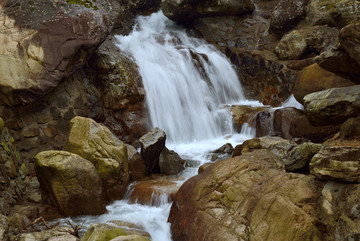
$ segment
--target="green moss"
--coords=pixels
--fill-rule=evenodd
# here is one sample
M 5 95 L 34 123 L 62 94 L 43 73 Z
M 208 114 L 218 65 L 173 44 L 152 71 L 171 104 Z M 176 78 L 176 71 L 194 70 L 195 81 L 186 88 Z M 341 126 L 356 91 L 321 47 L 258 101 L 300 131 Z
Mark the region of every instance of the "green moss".
M 94 10 L 98 10 L 98 8 L 94 3 L 97 1 L 95 0 L 67 0 L 65 1 L 69 4 L 74 4 L 83 6 L 87 8 L 93 8 Z

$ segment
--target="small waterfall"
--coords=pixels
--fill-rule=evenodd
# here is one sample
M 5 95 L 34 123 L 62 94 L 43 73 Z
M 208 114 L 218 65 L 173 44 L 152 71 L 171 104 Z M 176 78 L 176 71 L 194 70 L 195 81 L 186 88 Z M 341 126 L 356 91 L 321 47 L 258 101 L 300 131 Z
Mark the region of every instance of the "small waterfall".
M 132 33 L 127 36 L 117 36 L 119 48 L 133 58 L 139 67 L 146 92 L 146 100 L 152 124 L 164 130 L 167 134 L 167 142 L 186 143 L 194 141 L 205 140 L 228 134 L 233 132 L 231 117 L 223 106 L 227 103 L 240 101 L 244 99 L 241 85 L 229 61 L 216 49 L 202 40 L 189 37 L 184 30 L 169 20 L 160 11 L 149 16 L 138 18 L 138 24 Z

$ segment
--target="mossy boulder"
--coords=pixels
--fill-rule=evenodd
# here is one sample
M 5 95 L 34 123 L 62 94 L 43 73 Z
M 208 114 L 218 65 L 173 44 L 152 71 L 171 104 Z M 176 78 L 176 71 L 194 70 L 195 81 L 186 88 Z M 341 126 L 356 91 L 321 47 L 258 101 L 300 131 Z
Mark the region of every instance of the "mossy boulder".
M 109 201 L 112 200 L 121 199 L 129 182 L 128 160 L 127 149 L 126 145 L 115 136 L 111 132 L 108 128 L 98 123 L 91 119 L 83 117 L 76 117 L 71 120 L 71 128 L 68 142 L 64 148 L 64 150 L 77 154 L 93 163 L 101 179 L 103 188 L 103 192 L 105 199 Z
M 75 215 L 88 214 L 96 215 L 104 213 L 106 210 L 104 200 L 102 197 L 102 191 L 101 180 L 93 164 L 80 156 L 75 154 L 63 151 L 45 151 L 35 155 L 35 168 L 41 187 L 45 194 L 58 209 L 63 213 L 71 216 Z
M 294 96 L 299 103 L 305 104 L 303 99 L 305 95 L 315 92 L 320 91 L 331 88 L 351 86 L 356 84 L 351 81 L 341 77 L 320 67 L 317 63 L 304 68 L 301 72 L 298 73 L 294 86 L 294 91 L 293 89 Z
M 352 86 L 339 88 L 334 88 L 316 92 L 309 94 L 304 97 L 304 101 L 305 113 L 307 117 L 308 117 L 312 124 L 317 125 L 340 124 L 347 120 L 348 118 L 356 116 L 360 113 L 356 104 L 356 103 L 360 101 L 360 85 L 356 85 Z
M 118 240 L 124 241 L 128 240 L 137 241 L 150 241 L 150 238 L 146 236 L 139 234 L 133 232 L 118 226 L 114 224 L 107 224 L 95 223 L 97 224 L 92 224 L 88 229 L 85 234 L 81 239 L 81 241 L 103 241 Z
M 191 241 L 212 240 L 300 240 L 322 240 L 323 235 L 317 225 L 318 219 L 314 208 L 316 204 L 316 190 L 312 185 L 316 180 L 312 177 L 299 174 L 287 173 L 277 168 L 273 154 L 265 150 L 257 150 L 240 156 L 219 161 L 207 168 L 200 174 L 190 179 L 184 183 L 177 193 L 171 209 L 169 219 L 173 240 L 187 240 Z
M 310 169 L 311 173 L 320 179 L 325 180 L 330 180 L 350 182 L 360 183 L 360 147 L 331 146 L 327 146 L 315 155 L 311 160 L 310 165 Z

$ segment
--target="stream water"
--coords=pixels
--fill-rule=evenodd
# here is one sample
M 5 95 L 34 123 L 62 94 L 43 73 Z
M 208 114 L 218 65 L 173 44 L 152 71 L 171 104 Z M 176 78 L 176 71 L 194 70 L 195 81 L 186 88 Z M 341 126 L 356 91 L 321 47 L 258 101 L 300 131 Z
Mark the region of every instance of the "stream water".
M 146 92 L 146 102 L 153 127 L 158 127 L 166 132 L 167 136 L 166 146 L 170 149 L 174 150 L 185 159 L 198 161 L 200 165 L 208 161 L 208 153 L 218 148 L 226 143 L 230 143 L 234 146 L 254 136 L 255 132 L 245 124 L 241 133 L 234 133 L 231 116 L 225 105 L 234 104 L 252 105 L 257 106 L 262 104 L 254 101 L 245 100 L 241 86 L 236 74 L 227 58 L 212 46 L 201 40 L 187 36 L 186 31 L 169 20 L 160 11 L 149 16 L 138 17 L 136 26 L 131 34 L 127 36 L 117 36 L 118 47 L 137 63 Z M 141 225 L 151 236 L 152 240 L 161 241 L 171 241 L 170 225 L 167 221 L 171 205 L 165 197 L 158 207 L 154 207 L 137 204 L 130 204 L 125 197 L 124 200 L 117 201 L 107 207 L 108 213 L 100 216 L 90 216 L 70 218 L 73 223 L 82 223 L 85 219 L 85 227 L 92 223 L 107 222 L 113 220 L 121 220 Z M 197 168 L 188 168 L 180 175 L 186 179 L 197 174 Z

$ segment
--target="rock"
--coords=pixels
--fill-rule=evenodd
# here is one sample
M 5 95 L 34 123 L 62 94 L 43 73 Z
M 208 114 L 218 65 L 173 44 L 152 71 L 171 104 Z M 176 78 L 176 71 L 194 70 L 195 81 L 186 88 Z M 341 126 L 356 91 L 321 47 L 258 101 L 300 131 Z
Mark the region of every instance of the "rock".
M 305 96 L 304 99 L 305 114 L 314 125 L 338 124 L 344 122 L 349 118 L 358 115 L 359 111 L 356 107 L 355 108 L 352 104 L 360 100 L 360 85 L 355 85 L 357 86 L 353 86 L 338 88 L 334 88 L 312 93 Z
M 97 86 L 102 85 L 97 96 L 101 101 L 102 105 L 102 112 L 105 117 L 104 124 L 110 128 L 114 133 L 118 137 L 126 143 L 133 143 L 148 131 L 147 125 L 149 121 L 144 101 L 145 97 L 145 91 L 142 83 L 142 79 L 137 66 L 135 62 L 129 58 L 121 51 L 117 45 L 117 40 L 115 35 L 128 35 L 122 30 L 117 30 L 107 37 L 107 38 L 99 47 L 89 61 L 90 68 L 87 69 L 87 73 L 91 81 Z
M 78 241 L 80 240 L 76 237 L 70 234 L 72 230 L 70 229 L 72 228 L 64 227 L 57 227 L 53 229 L 36 232 L 21 234 L 18 235 L 12 240 L 17 241 L 67 241 Z
M 206 163 L 202 165 L 201 165 L 198 170 L 198 174 L 200 174 L 206 170 L 206 169 L 212 165 L 212 163 Z
M 345 52 L 338 44 L 331 49 L 321 54 L 315 58 L 316 61 L 319 65 L 321 67 L 328 71 L 332 72 L 340 76 L 348 79 L 352 81 L 357 84 L 360 84 L 359 78 L 360 76 L 360 65 L 350 57 L 349 53 Z
M 0 241 L 4 241 L 8 240 L 8 226 L 9 226 L 8 222 L 8 218 L 5 216 L 4 215 L 0 215 Z
M 183 184 L 178 192 L 171 208 L 169 219 L 173 241 L 183 240 L 196 241 L 209 240 L 321 240 L 324 235 L 316 224 L 318 220 L 315 210 L 317 193 L 312 184 L 315 180 L 310 176 L 286 173 L 276 168 L 276 162 L 270 152 L 263 150 L 258 150 L 238 157 L 226 159 L 213 164 L 201 174 L 193 177 Z
M 110 130 L 104 126 L 97 123 L 92 119 L 81 117 L 76 117 L 71 120 L 71 127 L 68 142 L 63 149 L 70 152 L 77 154 L 93 163 L 101 179 L 104 197 L 108 201 L 121 199 L 129 182 L 128 160 L 127 149 L 125 144 L 112 134 Z
M 360 119 L 358 118 L 350 118 L 341 125 L 340 132 L 340 136 L 338 136 L 342 139 L 352 139 L 360 136 Z
M 246 51 L 242 49 L 228 47 L 230 48 L 226 48 L 226 54 L 234 65 L 242 84 L 244 94 L 247 99 L 252 99 L 260 101 L 265 105 L 280 106 L 284 101 L 290 97 L 295 79 L 297 71 L 288 69 L 284 63 L 277 60 L 277 56 L 272 52 L 268 51 Z
M 287 108 L 276 109 L 274 112 L 273 120 L 273 124 L 274 134 L 281 137 L 285 139 L 292 139 L 293 136 L 290 134 L 291 124 L 293 120 L 303 115 L 303 111 L 300 110 L 292 107 L 285 107 Z
M 360 181 L 360 147 L 331 146 L 324 148 L 313 157 L 310 163 L 310 170 L 311 174 L 322 180 L 330 180 L 350 182 L 354 182 L 359 183 Z
M 178 174 L 183 170 L 185 169 L 186 160 L 184 160 L 175 152 L 164 147 L 159 157 L 159 161 L 160 173 L 162 173 L 168 175 L 174 175 Z
M 237 1 L 233 0 L 223 1 L 218 1 L 210 0 L 205 2 L 201 2 L 186 0 L 176 1 L 178 0 L 162 0 L 161 2 L 162 10 L 165 16 L 174 21 L 180 23 L 187 23 L 191 21 L 196 18 L 213 16 L 226 15 L 238 15 L 252 12 L 255 8 L 253 3 L 249 0 L 245 0 Z
M 291 31 L 291 32 L 284 35 L 278 44 L 275 48 L 275 52 L 279 57 L 280 59 L 285 60 L 293 59 L 297 59 L 303 56 L 307 50 L 307 43 L 305 38 L 300 31 L 296 30 Z
M 261 149 L 265 149 L 271 153 L 277 158 L 278 162 L 276 162 L 276 166 L 281 169 L 285 168 L 284 167 L 284 160 L 288 159 L 288 154 L 297 144 L 294 142 L 284 139 L 280 137 L 275 137 L 266 136 L 262 137 L 258 137 L 251 139 L 247 140 L 240 145 L 236 146 L 233 153 L 233 157 L 246 154 L 246 153 L 251 152 L 255 150 Z
M 306 24 L 315 25 L 319 25 L 338 26 L 336 27 L 341 28 L 350 23 L 356 21 L 359 17 L 359 11 L 360 3 L 356 0 L 332 0 L 326 1 L 310 0 L 309 6 L 306 17 Z
M 341 29 L 339 36 L 339 41 L 341 46 L 350 56 L 353 59 L 360 65 L 360 22 L 356 22 L 358 23 L 350 24 Z M 360 3 L 358 3 L 359 9 L 360 7 Z M 359 14 L 359 18 L 360 16 L 360 12 Z
M 298 75 L 295 81 L 293 93 L 297 101 L 304 104 L 303 97 L 308 94 L 319 91 L 332 88 L 340 87 L 344 87 L 354 85 L 356 84 L 351 81 L 341 77 L 320 67 L 318 64 L 313 64 L 303 69 Z
M 257 113 L 255 121 L 256 123 L 256 137 L 260 137 L 268 135 L 273 135 L 274 133 L 273 126 L 272 121 L 273 123 L 273 116 L 274 112 L 273 110 L 269 110 L 267 111 L 262 111 L 258 113 Z
M 292 137 L 304 138 L 309 140 L 312 142 L 322 142 L 339 131 L 340 127 L 339 125 L 332 125 L 314 126 L 310 123 L 309 119 L 304 115 L 298 117 L 296 117 L 291 121 L 290 126 L 289 132 Z
M 264 106 L 259 107 L 255 107 L 242 105 L 235 105 L 231 106 L 230 111 L 232 112 L 232 116 L 233 122 L 238 128 L 239 129 L 241 129 L 244 123 L 248 123 L 250 126 L 254 127 L 256 126 L 256 122 L 255 122 L 257 114 L 262 111 L 264 111 L 268 109 L 267 107 L 262 107 Z
M 179 179 L 173 178 L 156 178 L 152 180 L 140 181 L 135 184 L 129 192 L 129 201 L 132 203 L 139 203 L 143 205 L 157 206 L 161 206 L 163 204 L 168 202 L 172 202 L 176 193 L 180 187 Z
M 115 240 L 119 241 L 120 240 L 127 241 L 125 240 L 144 241 L 150 241 L 150 238 L 146 236 L 139 234 L 137 234 L 137 232 L 126 230 L 128 229 L 121 228 L 114 224 L 95 223 L 90 226 L 83 237 L 82 236 L 81 241 L 92 241 Z
M 293 148 L 289 153 L 289 155 L 287 159 L 283 159 L 285 160 L 284 165 L 285 163 L 285 170 L 289 172 L 295 172 L 303 170 L 308 167 L 308 165 L 310 162 L 313 156 L 320 151 L 322 145 L 309 142 L 305 142 Z
M 325 26 L 306 26 L 296 30 L 294 30 L 284 35 L 276 46 L 275 48 L 275 52 L 279 57 L 281 59 L 296 59 L 306 57 L 311 57 L 319 54 L 330 49 L 331 48 L 336 45 L 338 37 L 339 31 L 337 28 Z
M 42 189 L 52 202 L 60 211 L 66 215 L 72 216 L 86 214 L 98 215 L 106 212 L 105 204 L 102 195 L 101 180 L 93 164 L 89 161 L 75 154 L 62 151 L 44 151 L 35 156 L 35 168 Z
M 120 5 L 114 2 L 102 1 L 92 2 L 89 7 L 74 4 L 69 1 L 62 0 L 54 4 L 50 1 L 28 1 L 16 6 L 11 0 L 2 5 L 0 11 L 4 13 L 4 18 L 0 21 L 2 27 L 0 37 L 2 43 L 4 43 L 1 47 L 0 70 L 2 74 L 0 81 L 1 102 L 11 106 L 30 103 L 52 90 L 66 77 L 78 70 L 87 60 L 93 51 L 104 39 L 111 30 L 119 14 Z
M 114 220 L 109 222 L 109 223 L 114 224 L 119 227 L 123 229 L 127 232 L 128 235 L 138 235 L 146 238 L 150 238 L 150 234 L 145 231 L 144 228 L 141 227 L 133 223 L 125 222 L 125 221 Z M 122 237 L 117 237 L 120 238 Z
M 146 175 L 146 165 L 144 160 L 142 157 L 133 146 L 129 145 L 127 145 L 128 160 L 129 170 L 130 180 L 139 180 L 143 179 Z
M 4 121 L 0 116 L 0 135 L 4 127 Z
M 159 158 L 161 152 L 165 146 L 166 135 L 165 132 L 156 127 L 149 132 L 140 138 L 139 143 L 140 141 L 141 147 L 141 155 L 144 159 L 146 163 L 146 174 L 148 175 L 152 173 L 160 173 Z
M 308 3 L 308 0 L 280 0 L 276 7 L 275 8 L 271 16 L 271 20 L 270 29 L 274 32 L 280 35 L 281 34 L 289 30 L 295 26 L 305 14 L 306 7 Z
M 225 144 L 219 148 L 211 152 L 209 156 L 211 157 L 211 161 L 214 162 L 218 160 L 224 159 L 231 156 L 233 152 L 234 148 L 233 147 L 230 143 L 227 143 Z

